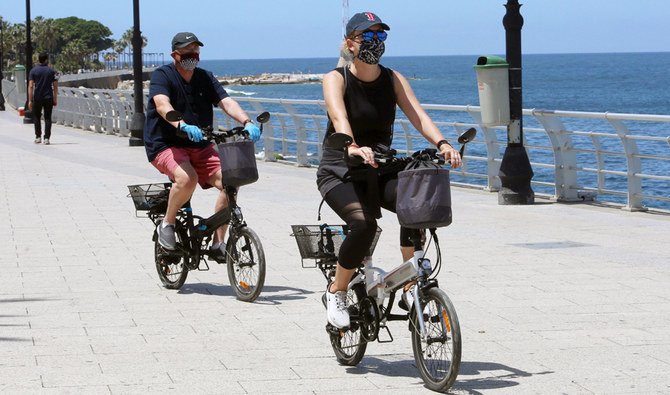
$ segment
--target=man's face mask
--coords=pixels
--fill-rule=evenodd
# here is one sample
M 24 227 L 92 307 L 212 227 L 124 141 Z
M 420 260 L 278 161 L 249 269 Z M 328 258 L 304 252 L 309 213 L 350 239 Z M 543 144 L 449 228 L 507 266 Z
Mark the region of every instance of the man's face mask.
M 377 38 L 367 41 L 361 41 L 358 56 L 359 59 L 365 63 L 370 64 L 378 64 L 385 50 L 385 46 L 384 42 Z
M 191 71 L 195 69 L 198 64 L 199 60 L 199 53 L 195 52 L 190 52 L 188 53 L 180 54 L 180 62 L 181 67 L 187 70 Z

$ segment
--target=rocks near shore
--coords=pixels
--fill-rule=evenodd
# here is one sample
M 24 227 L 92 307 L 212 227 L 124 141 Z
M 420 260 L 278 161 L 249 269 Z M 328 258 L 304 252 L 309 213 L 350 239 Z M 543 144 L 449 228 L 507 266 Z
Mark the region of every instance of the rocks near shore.
M 284 73 L 264 73 L 259 75 L 245 76 L 217 77 L 222 85 L 251 85 L 274 84 L 295 84 L 318 83 L 322 83 L 323 74 Z M 134 80 L 127 80 L 118 82 L 117 89 L 128 90 L 132 90 L 134 86 Z M 143 89 L 149 89 L 149 81 L 143 81 Z
M 259 75 L 249 76 L 223 77 L 218 77 L 218 80 L 224 85 L 249 85 L 272 84 L 294 84 L 317 83 L 322 83 L 323 74 L 283 73 L 264 73 Z

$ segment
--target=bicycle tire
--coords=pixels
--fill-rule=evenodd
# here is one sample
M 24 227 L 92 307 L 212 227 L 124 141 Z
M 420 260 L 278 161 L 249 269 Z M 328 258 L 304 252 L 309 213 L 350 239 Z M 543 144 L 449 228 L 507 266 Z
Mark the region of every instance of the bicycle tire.
M 156 234 L 154 252 L 156 269 L 160 280 L 166 289 L 180 289 L 185 282 L 188 274 L 188 269 L 187 265 L 188 256 L 182 256 L 177 253 L 165 250 L 160 244 Z M 184 229 L 178 221 L 175 227 L 175 236 L 178 242 L 183 243 L 188 237 Z
M 445 292 L 438 288 L 431 288 L 421 295 L 421 301 L 428 340 L 422 341 L 416 313 L 416 309 L 412 309 L 410 326 L 413 352 L 419 372 L 427 388 L 435 391 L 446 392 L 454 383 L 459 371 L 461 355 L 461 340 L 460 327 L 454 306 Z
M 229 280 L 238 300 L 248 302 L 252 302 L 258 297 L 262 290 L 265 278 L 266 266 L 264 251 L 259 236 L 251 229 L 245 226 L 238 229 L 232 229 L 226 245 L 226 253 L 227 267 Z
M 340 364 L 348 366 L 356 366 L 362 359 L 366 351 L 367 346 L 367 342 L 364 338 L 360 326 L 353 324 L 345 331 L 340 330 L 337 334 L 330 333 L 330 340 L 337 360 Z M 356 284 L 347 292 L 347 303 L 349 307 L 356 306 L 366 295 L 364 284 Z

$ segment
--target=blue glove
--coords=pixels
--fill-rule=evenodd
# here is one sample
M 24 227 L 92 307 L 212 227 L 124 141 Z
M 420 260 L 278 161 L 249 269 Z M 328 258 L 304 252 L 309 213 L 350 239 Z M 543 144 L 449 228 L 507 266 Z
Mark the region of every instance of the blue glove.
M 190 125 L 185 123 L 181 123 L 180 128 L 181 131 L 185 132 L 188 136 L 189 139 L 194 142 L 199 142 L 203 139 L 203 135 L 201 130 L 198 126 Z
M 259 128 L 254 124 L 252 122 L 248 122 L 244 128 L 244 131 L 248 132 L 250 137 L 253 142 L 257 142 L 260 138 L 261 132 Z

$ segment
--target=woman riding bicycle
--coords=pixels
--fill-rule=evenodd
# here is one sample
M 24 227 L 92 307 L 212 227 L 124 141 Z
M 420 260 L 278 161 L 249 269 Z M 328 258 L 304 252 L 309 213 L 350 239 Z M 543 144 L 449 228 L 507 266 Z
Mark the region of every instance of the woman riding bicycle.
M 354 59 L 325 75 L 323 81 L 323 91 L 329 119 L 326 138 L 335 133 L 344 133 L 352 137 L 354 142 L 347 148 L 347 156 L 360 157 L 365 165 L 377 168 L 373 148 L 379 146 L 391 147 L 396 105 L 400 107 L 411 123 L 430 143 L 434 144 L 455 169 L 461 165 L 460 155 L 447 141 L 419 103 L 405 77 L 396 71 L 384 67 L 378 63 L 384 51 L 389 26 L 371 11 L 354 14 L 347 24 L 342 50 Z M 379 206 L 395 213 L 396 201 L 397 175 L 393 173 L 378 177 L 376 188 L 379 195 L 371 199 L 369 192 L 370 185 L 362 182 L 347 182 L 346 175 L 349 169 L 342 150 L 330 149 L 325 144 L 317 175 L 317 185 L 325 201 L 347 224 L 349 232 L 339 251 L 335 278 L 326 291 L 328 323 L 338 328 L 348 327 L 350 322 L 346 304 L 347 286 L 355 270 L 362 262 L 373 241 L 377 227 L 376 218 L 380 217 Z M 414 251 L 411 241 L 415 233 L 421 231 L 400 227 L 400 243 L 403 260 L 411 259 Z

